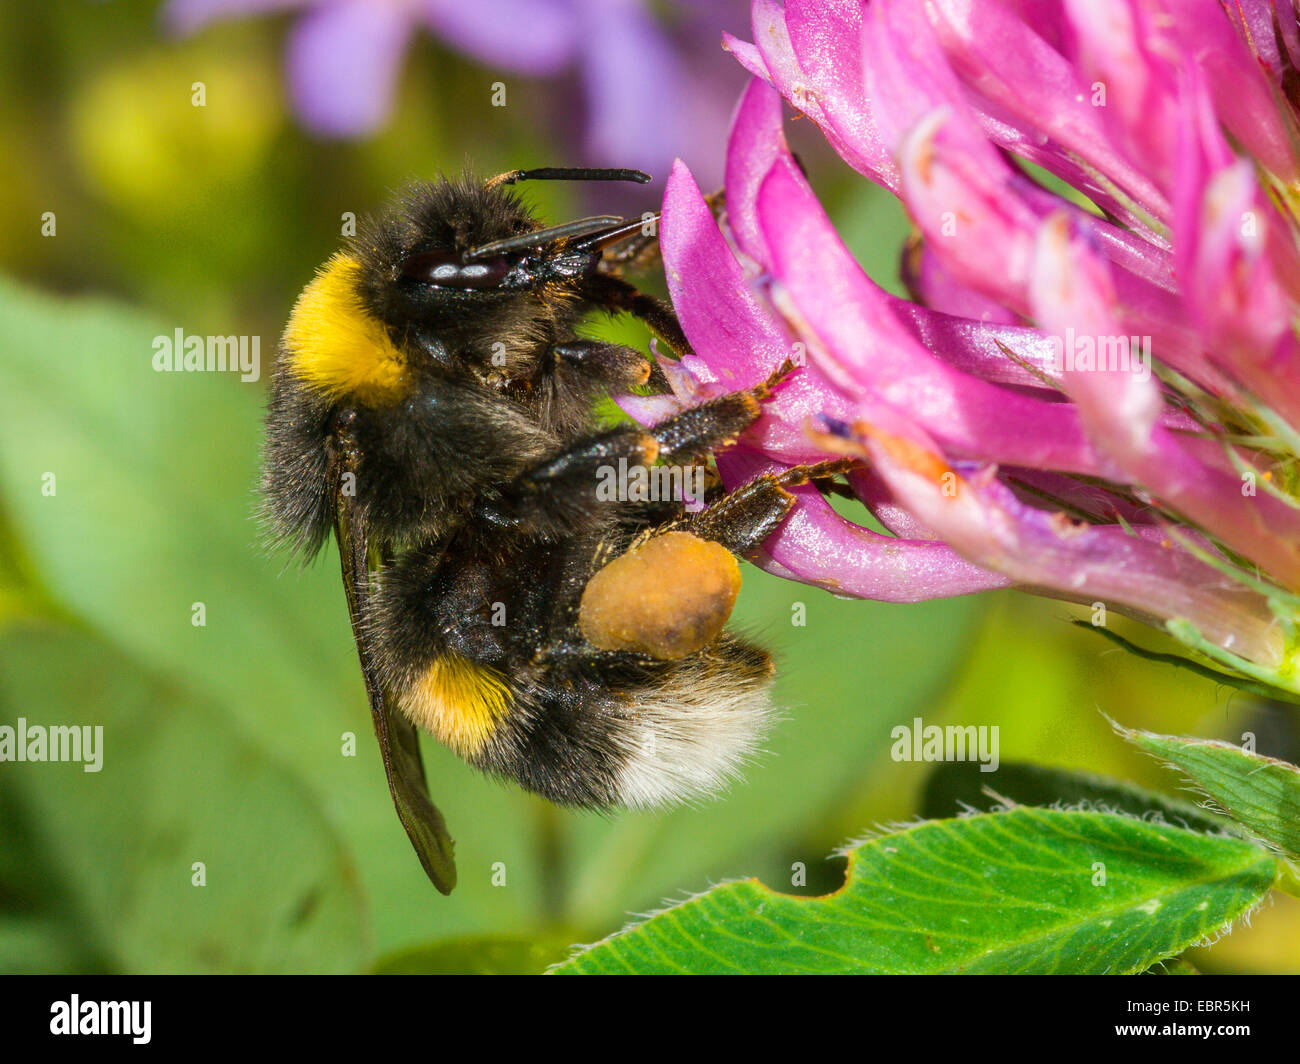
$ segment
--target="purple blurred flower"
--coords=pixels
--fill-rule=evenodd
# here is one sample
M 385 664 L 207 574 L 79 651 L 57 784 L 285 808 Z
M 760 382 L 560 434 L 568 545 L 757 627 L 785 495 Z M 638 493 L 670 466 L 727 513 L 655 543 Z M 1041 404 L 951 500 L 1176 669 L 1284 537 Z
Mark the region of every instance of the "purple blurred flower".
M 725 235 L 681 163 L 666 188 L 661 240 L 674 303 L 697 354 L 672 371 L 673 398 L 624 402 L 641 419 L 761 380 L 792 353 L 800 364 L 750 431 L 717 459 L 725 484 L 843 452 L 865 460 L 850 485 L 891 536 L 846 521 L 811 487 L 758 561 L 770 571 L 847 595 L 906 602 L 1011 585 L 1140 617 L 1239 672 L 1297 691 L 1295 623 L 1300 611 L 1300 354 L 1298 343 L 1300 167 L 1294 93 L 1300 56 L 1295 10 L 1279 0 L 906 0 L 752 0 L 753 44 L 728 37 L 725 45 L 755 77 L 735 113 L 727 157 Z M 783 140 L 781 97 L 818 125 L 847 164 L 901 198 L 918 233 L 905 255 L 904 276 L 917 302 L 896 299 L 871 281 L 836 234 Z M 1081 208 L 1032 179 L 1019 158 L 1074 186 L 1096 209 Z
M 586 117 L 585 146 L 589 162 L 623 166 L 663 167 L 673 156 L 712 147 L 725 124 L 725 111 L 715 106 L 720 94 L 703 79 L 716 77 L 688 61 L 687 52 L 703 43 L 714 53 L 725 15 L 743 10 L 737 0 L 717 0 L 681 7 L 678 27 L 671 33 L 651 15 L 645 0 L 247 0 L 170 0 L 164 11 L 164 21 L 175 33 L 190 34 L 218 19 L 289 10 L 302 12 L 290 30 L 288 49 L 289 88 L 295 110 L 306 127 L 320 136 L 350 138 L 374 133 L 388 118 L 403 57 L 416 32 L 426 30 L 489 68 L 530 77 L 551 78 L 575 67 L 580 71 Z

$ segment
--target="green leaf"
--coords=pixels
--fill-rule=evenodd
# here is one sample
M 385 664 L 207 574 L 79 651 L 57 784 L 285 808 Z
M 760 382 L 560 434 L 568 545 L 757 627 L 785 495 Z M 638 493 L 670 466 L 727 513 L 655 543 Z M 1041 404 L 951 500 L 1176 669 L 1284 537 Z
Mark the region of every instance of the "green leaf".
M 1021 805 L 1077 807 L 1081 806 L 1145 817 L 1157 816 L 1174 825 L 1207 832 L 1223 832 L 1228 822 L 1192 804 L 1119 779 L 1078 771 L 1053 768 L 1027 763 L 1001 762 L 994 781 L 973 762 L 949 762 L 938 765 L 927 780 L 919 815 L 930 820 L 957 815 L 963 806 L 986 811 L 1000 805 L 999 797 Z
M 1277 847 L 1293 858 L 1300 857 L 1300 769 L 1286 762 L 1247 752 L 1227 743 L 1124 729 L 1116 726 L 1122 736 L 1185 774 L 1194 785 L 1248 833 Z
M 1144 974 L 1165 975 L 1197 975 L 1201 974 L 1190 961 L 1180 955 L 1158 963 Z
M 847 883 L 841 891 L 821 898 L 801 899 L 775 893 L 752 879 L 719 886 L 590 947 L 553 970 L 564 973 L 668 972 L 839 973 L 1136 973 L 1225 927 L 1259 902 L 1275 879 L 1276 859 L 1250 842 L 1228 837 L 1213 837 L 1113 814 L 1023 808 L 923 824 L 869 840 L 850 851 Z
M 7 802 L 25 811 L 25 826 L 41 843 L 50 886 L 68 897 L 53 920 L 83 928 L 87 944 L 112 959 L 111 969 L 131 973 L 354 972 L 364 960 L 362 901 L 354 872 L 318 807 L 284 771 L 242 741 L 213 708 L 138 669 L 102 641 L 75 630 L 10 630 L 0 637 L 0 722 L 9 727 L 87 726 L 101 729 L 96 772 L 83 763 L 30 760 L 4 764 L 0 782 Z M 24 963 L 47 970 L 85 970 L 86 961 L 76 955 L 26 954 Z M 23 879 L 1 865 L 3 894 Z

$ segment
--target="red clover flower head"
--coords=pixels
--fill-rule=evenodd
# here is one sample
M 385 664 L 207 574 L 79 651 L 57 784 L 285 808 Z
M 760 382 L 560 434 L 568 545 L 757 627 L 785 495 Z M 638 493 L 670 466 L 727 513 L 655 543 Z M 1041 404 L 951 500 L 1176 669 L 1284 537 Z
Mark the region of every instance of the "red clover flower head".
M 678 162 L 666 190 L 661 238 L 671 294 L 696 356 L 666 366 L 675 395 L 622 400 L 631 415 L 652 422 L 678 406 L 759 382 L 792 355 L 800 367 L 778 389 L 760 421 L 717 459 L 727 487 L 763 473 L 846 453 L 864 460 L 849 485 L 889 535 L 846 520 L 810 485 L 758 561 L 766 570 L 849 596 L 909 602 L 1011 585 L 1081 603 L 1100 603 L 1159 626 L 1232 671 L 1294 691 L 1300 588 L 1300 355 L 1295 322 L 1300 292 L 1299 28 L 1287 0 L 870 0 L 753 0 L 753 44 L 726 36 L 725 47 L 755 76 L 735 112 L 726 159 L 726 211 L 720 226 L 686 167 Z M 913 302 L 890 295 L 863 272 L 832 226 L 783 139 L 782 98 L 816 124 L 847 165 L 900 198 L 916 230 L 903 264 Z

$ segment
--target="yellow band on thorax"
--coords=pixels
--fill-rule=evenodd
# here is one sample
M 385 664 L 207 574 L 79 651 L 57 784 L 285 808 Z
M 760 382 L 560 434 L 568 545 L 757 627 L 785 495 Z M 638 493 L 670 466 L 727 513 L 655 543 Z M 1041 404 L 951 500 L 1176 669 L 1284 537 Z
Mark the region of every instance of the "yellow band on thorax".
M 384 325 L 364 308 L 358 289 L 362 266 L 354 257 L 340 253 L 331 258 L 298 297 L 283 338 L 292 372 L 305 384 L 335 400 L 346 399 L 377 406 L 393 405 L 409 392 L 410 380 L 405 356 L 392 344 Z

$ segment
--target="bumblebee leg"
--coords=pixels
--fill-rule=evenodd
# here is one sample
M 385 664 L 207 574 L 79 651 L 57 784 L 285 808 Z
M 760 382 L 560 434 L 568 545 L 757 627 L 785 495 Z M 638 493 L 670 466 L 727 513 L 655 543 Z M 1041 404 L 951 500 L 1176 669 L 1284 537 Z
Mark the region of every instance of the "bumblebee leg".
M 673 527 L 719 544 L 735 554 L 743 556 L 761 544 L 783 521 L 795 504 L 795 497 L 783 488 L 774 474 L 767 474 L 750 481 L 721 499 L 711 507 L 678 523 Z
M 753 388 L 728 394 L 688 409 L 646 430 L 658 440 L 663 456 L 700 454 L 732 441 L 760 415 L 762 401 L 768 397 L 772 388 L 794 369 L 794 362 L 786 361 L 763 382 Z
M 626 267 L 637 269 L 653 266 L 660 258 L 658 227 L 661 216 L 657 213 L 647 223 L 641 233 L 628 239 L 606 252 L 600 267 L 619 273 Z M 725 208 L 725 191 L 720 189 L 704 198 L 715 218 L 720 218 Z
M 594 570 L 581 592 L 578 619 L 582 643 L 562 639 L 538 652 L 545 661 L 596 662 L 601 656 L 590 651 L 641 653 L 657 660 L 678 660 L 702 649 L 718 637 L 731 613 L 741 583 L 735 556 L 750 553 L 772 534 L 796 503 L 788 488 L 844 472 L 852 463 L 842 459 L 756 477 L 700 514 L 684 517 L 649 531 L 616 557 L 607 543 L 593 557 Z
M 852 460 L 837 459 L 810 466 L 796 466 L 782 473 L 761 475 L 734 490 L 703 511 L 675 523 L 672 527 L 717 543 L 738 555 L 747 555 L 775 531 L 794 506 L 795 498 L 786 489 L 845 472 L 854 464 Z
M 651 380 L 652 365 L 642 353 L 630 347 L 588 339 L 576 339 L 554 345 L 550 350 L 557 364 L 573 368 L 597 379 L 610 388 L 627 388 L 644 385 Z
M 661 451 L 659 443 L 649 432 L 622 428 L 581 442 L 560 454 L 533 467 L 512 479 L 491 495 L 482 497 L 475 506 L 475 517 L 502 528 L 515 528 L 545 538 L 559 536 L 582 526 L 587 515 L 617 498 L 605 499 L 600 492 L 608 477 L 605 470 L 616 470 L 621 459 L 628 465 L 649 466 L 655 462 Z
M 605 252 L 599 268 L 615 275 L 621 275 L 624 268 L 642 269 L 653 265 L 660 259 L 658 229 L 660 217 L 657 213 L 645 219 L 645 223 L 640 233 L 627 239 Z
M 792 467 L 780 474 L 776 475 L 780 484 L 786 487 L 795 487 L 822 480 L 828 480 L 839 474 L 848 472 L 860 464 L 856 458 L 844 457 L 846 458 L 831 459 L 810 465 L 800 465 Z M 822 488 L 828 485 L 817 485 Z
M 678 359 L 694 353 L 672 308 L 662 300 L 641 291 L 621 277 L 607 273 L 595 273 L 586 279 L 580 293 L 587 300 L 612 312 L 624 312 L 640 318 L 660 337 Z
M 764 382 L 748 390 L 726 395 L 689 409 L 645 430 L 621 428 L 581 442 L 515 477 L 491 495 L 482 497 L 475 506 L 475 516 L 499 527 L 521 526 L 524 530 L 543 537 L 561 535 L 583 525 L 585 517 L 603 503 L 619 501 L 618 497 L 601 496 L 602 487 L 622 459 L 628 466 L 650 466 L 660 458 L 700 455 L 734 438 L 759 416 L 761 403 L 775 383 L 792 370 L 793 363 L 786 362 Z
M 625 552 L 597 568 L 584 587 L 579 606 L 579 628 L 585 641 L 602 650 L 640 652 L 658 660 L 678 660 L 703 649 L 721 634 L 734 606 L 742 580 L 735 556 L 751 552 L 773 533 L 796 503 L 788 488 L 844 471 L 848 463 L 838 460 L 755 478 L 701 514 L 656 529 L 632 543 Z

